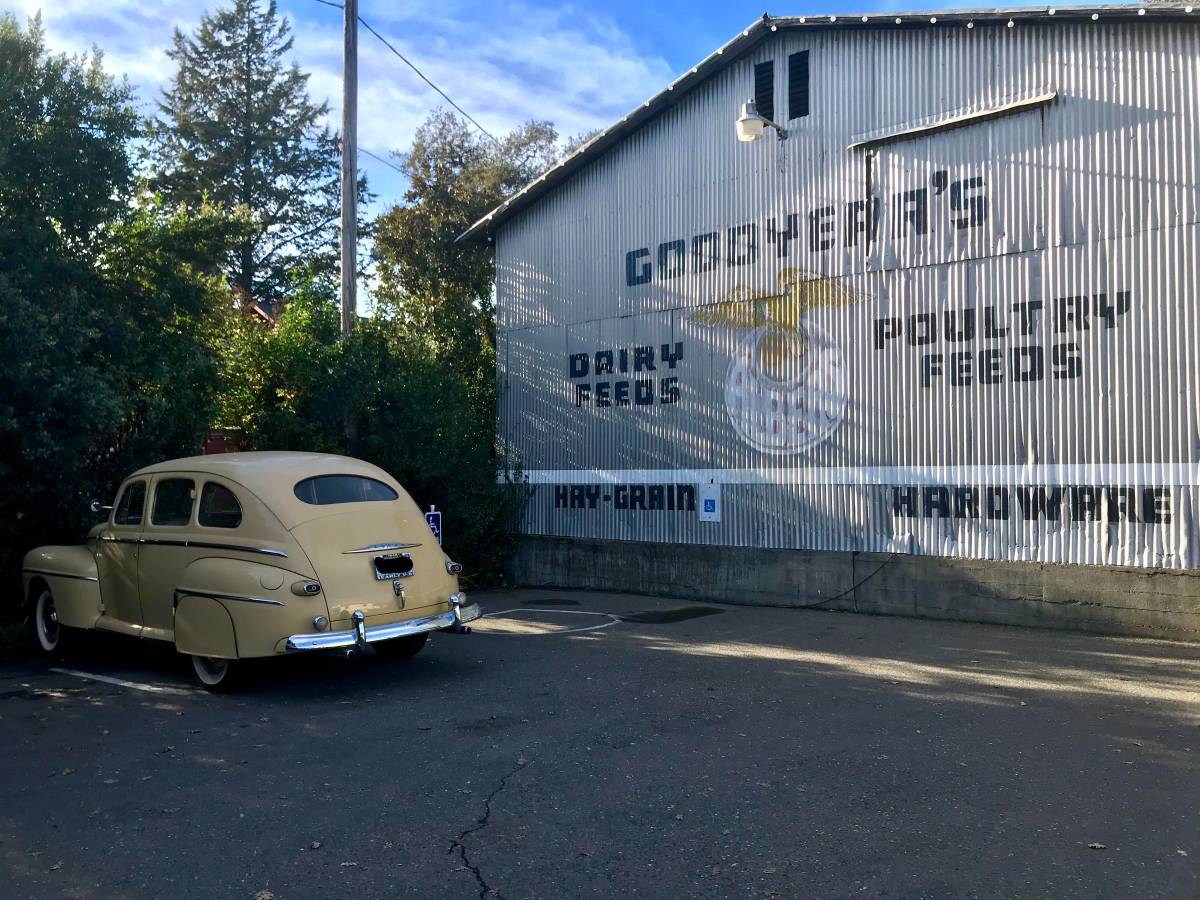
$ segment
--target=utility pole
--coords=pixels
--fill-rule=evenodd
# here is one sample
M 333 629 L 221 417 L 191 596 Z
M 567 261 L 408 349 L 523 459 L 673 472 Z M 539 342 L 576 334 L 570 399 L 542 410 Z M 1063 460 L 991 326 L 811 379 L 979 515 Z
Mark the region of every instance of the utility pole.
M 340 244 L 341 266 L 341 329 L 343 337 L 348 336 L 354 326 L 356 315 L 357 146 L 357 0 L 344 0 L 344 58 L 341 175 L 341 239 Z

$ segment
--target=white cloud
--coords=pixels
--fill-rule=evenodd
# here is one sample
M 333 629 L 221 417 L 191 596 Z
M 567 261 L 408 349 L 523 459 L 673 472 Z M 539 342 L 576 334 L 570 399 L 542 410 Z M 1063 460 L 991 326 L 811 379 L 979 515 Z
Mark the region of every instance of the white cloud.
M 170 76 L 173 67 L 166 55 L 174 28 L 192 28 L 203 13 L 196 3 L 183 0 L 160 0 L 154 3 L 138 3 L 133 0 L 9 0 L 8 8 L 20 18 L 32 17 L 40 11 L 46 34 L 47 47 L 53 52 L 86 53 L 94 46 L 103 51 L 105 69 L 114 75 L 125 76 L 138 88 L 139 97 L 144 106 L 156 99 L 160 88 Z
M 518 2 L 464 4 L 455 0 L 421 0 L 403 4 L 362 4 L 361 14 L 451 97 L 493 133 L 503 133 L 531 118 L 552 120 L 563 137 L 611 123 L 668 82 L 673 75 L 663 57 L 642 55 L 612 19 L 566 7 L 540 9 Z M 166 54 L 174 27 L 192 30 L 210 3 L 187 0 L 44 0 L 43 19 L 50 49 L 61 52 L 82 52 L 97 44 L 105 53 L 105 68 L 115 75 L 127 75 L 137 88 L 144 109 L 149 111 L 174 70 Z M 368 32 L 359 30 L 359 136 L 361 145 L 380 155 L 408 146 L 414 131 L 434 107 L 447 104 Z M 309 73 L 313 99 L 330 101 L 330 126 L 339 127 L 341 99 L 341 20 L 339 11 L 304 0 L 280 3 L 295 29 L 294 58 Z M 8 0 L 17 16 L 31 16 L 42 4 L 37 0 Z
M 377 22 L 371 23 L 453 99 L 491 132 L 504 132 L 529 119 L 550 119 L 564 136 L 608 124 L 669 82 L 672 72 L 663 59 L 640 56 L 626 35 L 608 21 L 563 10 L 533 10 L 518 3 L 490 9 L 488 22 L 445 16 L 423 20 L 421 31 L 397 28 L 393 35 Z M 361 32 L 359 41 L 360 141 L 374 152 L 405 147 L 431 108 L 447 104 L 369 33 Z M 327 96 L 333 109 L 341 109 L 341 35 L 308 21 L 298 26 L 297 49 L 304 48 L 314 95 Z

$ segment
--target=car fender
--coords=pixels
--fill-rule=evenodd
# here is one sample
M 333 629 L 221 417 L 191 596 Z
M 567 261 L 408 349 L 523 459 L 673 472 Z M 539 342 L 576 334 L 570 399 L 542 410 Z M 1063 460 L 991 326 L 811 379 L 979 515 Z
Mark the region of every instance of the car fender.
M 175 637 L 177 646 L 182 652 L 243 658 L 277 655 L 280 641 L 291 635 L 314 630 L 313 619 L 319 616 L 328 618 L 328 608 L 322 594 L 300 595 L 292 587 L 315 581 L 309 576 L 259 562 L 233 557 L 213 557 L 194 560 L 183 572 L 175 592 Z M 212 640 L 203 636 L 204 630 L 211 627 L 217 631 Z M 218 616 L 212 603 L 224 610 L 225 620 Z M 218 646 L 225 647 L 226 651 L 188 648 L 212 648 Z M 226 620 L 232 632 L 225 636 Z M 237 650 L 228 652 L 230 641 Z
M 32 604 L 44 586 L 48 586 L 52 593 L 59 621 L 66 626 L 81 628 L 92 628 L 103 613 L 96 562 L 87 546 L 42 546 L 26 554 L 22 562 L 23 597 Z

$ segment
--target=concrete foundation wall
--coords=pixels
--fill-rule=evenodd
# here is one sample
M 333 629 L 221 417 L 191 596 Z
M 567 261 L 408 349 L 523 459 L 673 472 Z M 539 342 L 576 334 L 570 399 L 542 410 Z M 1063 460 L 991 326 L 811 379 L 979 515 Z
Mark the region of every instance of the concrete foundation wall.
M 518 586 L 630 592 L 725 603 L 790 607 L 817 607 L 875 614 L 960 620 L 1200 642 L 1200 572 L 976 560 L 874 553 L 848 553 L 524 536 L 511 563 L 511 577 Z

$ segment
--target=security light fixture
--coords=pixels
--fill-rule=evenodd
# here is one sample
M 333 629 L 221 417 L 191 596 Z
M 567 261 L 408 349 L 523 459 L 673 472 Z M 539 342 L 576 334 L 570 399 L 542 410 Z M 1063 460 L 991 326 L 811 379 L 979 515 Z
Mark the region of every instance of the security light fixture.
M 786 130 L 774 122 L 760 115 L 754 100 L 750 99 L 743 105 L 742 112 L 736 121 L 737 140 L 744 142 L 751 142 L 759 139 L 763 136 L 765 125 L 774 128 L 778 133 L 781 140 L 786 139 L 788 135 Z

